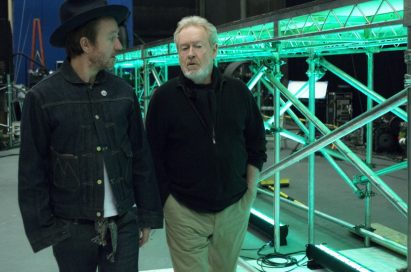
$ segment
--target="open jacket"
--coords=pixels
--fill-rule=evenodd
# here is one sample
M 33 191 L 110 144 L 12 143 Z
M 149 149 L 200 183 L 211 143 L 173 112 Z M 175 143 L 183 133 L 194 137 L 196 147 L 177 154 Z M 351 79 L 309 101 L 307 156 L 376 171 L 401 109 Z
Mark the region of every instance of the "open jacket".
M 215 67 L 213 71 L 210 102 L 211 122 L 204 121 L 195 105 L 195 90 L 199 88 L 190 80 L 181 75 L 177 78 L 170 80 L 155 91 L 149 105 L 146 122 L 148 136 L 154 160 L 163 204 L 170 193 L 178 200 L 189 208 L 199 211 L 208 212 L 220 211 L 239 200 L 247 190 L 246 173 L 248 163 L 260 169 L 266 159 L 266 147 L 265 134 L 262 117 L 253 97 L 246 85 L 239 80 L 222 76 Z
M 65 225 L 58 218 L 95 220 L 104 215 L 104 187 L 103 164 L 106 168 L 117 208 L 120 215 L 131 209 L 136 203 L 138 212 L 137 216 L 140 226 L 157 228 L 162 226 L 162 217 L 161 204 L 139 107 L 132 88 L 123 80 L 106 71 L 99 72 L 93 85 L 83 82 L 74 71 L 67 60 L 59 70 L 42 81 L 31 89 L 25 98 L 22 115 L 21 142 L 18 177 L 19 181 L 18 187 L 19 203 L 26 233 L 34 251 L 38 251 L 70 236 Z

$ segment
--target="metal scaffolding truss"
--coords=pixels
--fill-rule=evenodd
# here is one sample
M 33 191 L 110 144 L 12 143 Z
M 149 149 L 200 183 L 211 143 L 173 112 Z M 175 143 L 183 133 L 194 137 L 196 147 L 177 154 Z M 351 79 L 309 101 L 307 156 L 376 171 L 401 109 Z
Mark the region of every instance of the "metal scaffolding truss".
M 218 28 L 219 32 L 219 52 L 217 57 L 219 62 L 229 62 L 260 57 L 271 57 L 275 53 L 282 57 L 307 56 L 313 52 L 320 55 L 333 54 L 348 54 L 369 48 L 376 50 L 396 50 L 407 43 L 407 29 L 403 25 L 403 17 L 404 7 L 403 0 L 375 0 L 371 1 L 351 0 L 341 0 L 337 1 L 318 1 L 313 4 L 271 13 L 224 25 Z M 178 65 L 178 60 L 176 47 L 171 38 L 155 43 L 151 43 L 123 53 L 118 56 L 117 68 L 142 66 L 144 61 L 158 65 L 165 62 L 169 65 Z
M 390 111 L 403 121 L 408 122 L 408 114 L 399 107 L 407 102 L 408 88 L 411 80 L 406 80 L 404 90 L 397 90 L 396 95 L 386 99 L 374 91 L 374 54 L 383 51 L 404 50 L 406 61 L 411 62 L 411 50 L 407 50 L 409 24 L 404 23 L 404 16 L 411 12 L 404 7 L 407 0 L 339 0 L 335 1 L 316 1 L 311 3 L 266 14 L 220 26 L 219 31 L 219 45 L 217 63 L 246 61 L 251 63 L 250 68 L 252 75 L 247 85 L 257 97 L 262 85 L 271 93 L 274 101 L 273 114 L 265 124 L 273 130 L 275 148 L 274 163 L 262 173 L 262 179 L 274 176 L 275 187 L 280 188 L 280 171 L 305 158 L 309 161 L 308 178 L 308 205 L 296 204 L 286 200 L 282 201 L 308 211 L 308 243 L 315 243 L 314 230 L 315 216 L 319 216 L 341 225 L 365 237 L 365 243 L 368 247 L 371 239 L 406 256 L 407 248 L 399 243 L 387 239 L 369 231 L 371 223 L 370 201 L 372 190 L 377 189 L 405 218 L 408 213 L 408 207 L 405 201 L 385 183 L 382 175 L 407 168 L 407 162 L 402 162 L 375 172 L 369 166 L 372 162 L 372 121 Z M 168 80 L 168 67 L 178 65 L 178 57 L 176 47 L 171 38 L 131 49 L 117 56 L 116 73 L 131 81 L 140 100 L 143 111 L 146 111 L 152 91 L 163 83 Z M 315 206 L 315 152 L 320 152 L 357 197 L 365 201 L 365 222 L 359 227 L 318 211 Z M 367 97 L 367 111 L 356 118 L 333 130 L 320 121 L 315 114 L 315 84 L 326 72 L 334 74 Z M 308 82 L 309 92 L 308 107 L 299 100 L 299 91 L 292 93 L 281 82 L 281 70 L 282 58 L 307 58 L 308 66 Z M 331 55 L 354 54 L 367 54 L 367 86 L 325 59 L 324 56 Z M 366 129 L 366 160 L 364 161 L 340 139 L 364 125 Z M 302 144 L 302 148 L 286 158 L 280 158 L 281 136 Z M 304 135 L 298 135 L 282 127 L 281 117 L 286 113 Z M 358 171 L 358 175 L 351 178 L 334 158 L 350 162 Z M 280 222 L 280 190 L 274 191 L 274 222 Z M 279 223 L 274 230 L 274 247 L 279 248 Z M 303 123 L 293 110 L 298 110 L 308 121 Z M 328 148 L 329 144 L 334 144 L 338 150 Z M 319 132 L 324 136 L 318 137 L 315 132 Z

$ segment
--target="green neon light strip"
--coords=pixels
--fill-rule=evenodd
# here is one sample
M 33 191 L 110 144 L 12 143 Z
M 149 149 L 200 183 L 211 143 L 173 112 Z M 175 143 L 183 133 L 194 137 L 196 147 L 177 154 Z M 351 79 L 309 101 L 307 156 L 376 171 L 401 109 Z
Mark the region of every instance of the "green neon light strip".
M 372 270 L 370 270 L 362 266 L 356 262 L 333 250 L 324 245 L 316 245 L 317 248 L 323 251 L 329 255 L 335 258 L 349 266 L 357 271 L 362 272 L 372 272 Z
M 273 16 L 273 22 L 258 24 L 222 32 L 219 35 L 219 52 L 217 56 L 217 61 L 224 62 L 247 60 L 258 58 L 272 57 L 273 53 L 278 53 L 283 57 L 291 57 L 295 55 L 306 55 L 312 51 L 322 54 L 322 53 L 343 54 L 349 50 L 365 49 L 370 47 L 379 49 L 392 48 L 399 48 L 407 44 L 407 30 L 402 24 L 404 5 L 402 0 L 375 0 L 311 13 L 275 21 L 275 16 Z M 135 68 L 142 67 L 144 60 L 155 65 L 178 65 L 177 51 L 173 40 L 169 39 L 160 44 L 124 53 L 117 56 L 116 68 Z M 278 34 L 274 32 L 276 23 L 280 29 Z
M 262 213 L 258 211 L 253 208 L 251 208 L 251 213 L 262 219 L 273 226 L 274 226 L 274 220 L 271 218 L 270 218 Z
M 274 38 L 274 23 L 269 23 L 248 27 L 221 33 L 219 35 L 219 46 L 223 47 L 228 46 L 253 42 L 272 39 Z
M 329 30 L 342 29 L 350 27 L 367 25 L 398 20 L 402 20 L 404 7 L 402 0 L 382 0 L 378 1 L 371 1 L 357 4 L 314 13 L 286 19 L 279 22 L 280 26 L 280 32 L 282 37 L 298 35 L 309 33 L 315 33 Z

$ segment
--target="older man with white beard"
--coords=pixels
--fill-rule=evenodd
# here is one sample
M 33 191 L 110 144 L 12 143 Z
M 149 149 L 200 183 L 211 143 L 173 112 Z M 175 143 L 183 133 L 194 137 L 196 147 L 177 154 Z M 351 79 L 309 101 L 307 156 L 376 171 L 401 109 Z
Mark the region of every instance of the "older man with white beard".
M 155 165 L 163 205 L 167 239 L 175 271 L 199 272 L 206 271 L 235 271 L 237 260 L 246 232 L 251 206 L 256 194 L 256 183 L 263 163 L 266 159 L 265 138 L 262 118 L 253 97 L 243 82 L 223 76 L 213 64 L 217 54 L 217 29 L 205 19 L 197 16 L 184 17 L 178 24 L 174 37 L 178 52 L 181 71 L 180 76 L 167 82 L 156 90 L 151 100 L 146 121 L 147 131 Z

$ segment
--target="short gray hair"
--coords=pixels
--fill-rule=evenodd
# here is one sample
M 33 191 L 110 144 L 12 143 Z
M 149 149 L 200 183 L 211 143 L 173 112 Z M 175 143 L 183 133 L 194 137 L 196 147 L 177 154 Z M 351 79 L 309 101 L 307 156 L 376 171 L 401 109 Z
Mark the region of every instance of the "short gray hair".
M 177 46 L 178 37 L 179 33 L 185 28 L 191 26 L 196 26 L 203 27 L 206 31 L 208 33 L 210 45 L 213 46 L 218 43 L 218 36 L 216 27 L 207 20 L 205 18 L 198 16 L 188 16 L 183 18 L 178 22 L 177 27 L 174 33 L 174 41 Z

